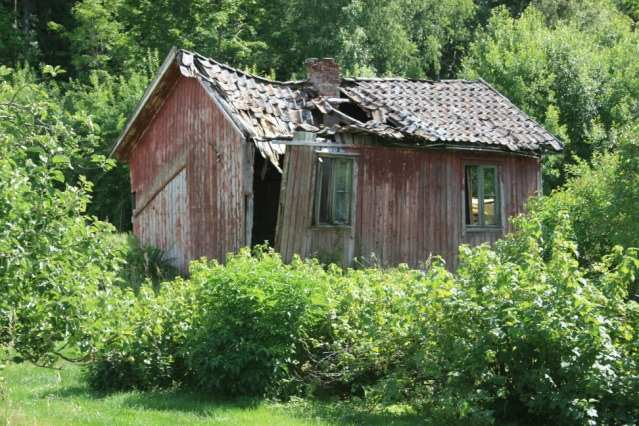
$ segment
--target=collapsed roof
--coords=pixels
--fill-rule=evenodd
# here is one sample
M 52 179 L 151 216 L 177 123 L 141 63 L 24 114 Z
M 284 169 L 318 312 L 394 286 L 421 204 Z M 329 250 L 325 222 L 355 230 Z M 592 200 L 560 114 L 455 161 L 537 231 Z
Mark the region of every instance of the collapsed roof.
M 218 103 L 247 139 L 251 139 L 263 155 L 277 165 L 277 156 L 284 153 L 285 145 L 272 142 L 292 139 L 295 131 L 313 132 L 329 140 L 342 133 L 367 133 L 395 143 L 429 146 L 465 146 L 469 148 L 506 151 L 539 155 L 545 151 L 559 151 L 563 149 L 562 143 L 483 80 L 412 80 L 400 78 L 340 78 L 338 66 L 330 59 L 307 61 L 309 80 L 281 82 L 258 77 L 186 50 L 173 49 L 162 67 L 156 80 L 151 84 L 113 149 L 113 153 L 120 158 L 126 158 L 126 153 L 140 136 L 144 126 L 157 110 L 170 90 L 169 80 L 182 76 L 198 79 L 211 97 Z

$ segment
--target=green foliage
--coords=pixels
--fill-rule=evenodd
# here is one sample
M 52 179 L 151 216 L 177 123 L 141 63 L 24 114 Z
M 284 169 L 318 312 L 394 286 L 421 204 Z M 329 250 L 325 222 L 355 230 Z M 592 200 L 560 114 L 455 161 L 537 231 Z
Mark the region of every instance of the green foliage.
M 263 21 L 260 33 L 266 39 L 268 47 L 276 52 L 278 63 L 270 63 L 267 67 L 276 69 L 283 79 L 292 74 L 302 77 L 301 65 L 307 57 L 336 57 L 348 75 L 402 75 L 414 77 L 425 77 L 452 76 L 456 70 L 467 42 L 470 38 L 474 27 L 475 8 L 471 0 L 453 0 L 441 1 L 423 0 L 363 1 L 359 0 L 349 1 L 318 2 L 306 0 L 277 1 L 264 13 L 265 17 L 273 16 L 284 24 L 281 30 L 273 31 L 268 24 L 268 17 Z
M 193 331 L 187 342 L 188 352 L 187 361 L 190 372 L 189 381 L 198 388 L 230 395 L 259 395 L 268 390 L 272 393 L 289 391 L 304 373 L 304 364 L 326 324 L 328 307 L 326 297 L 329 281 L 326 274 L 317 262 L 303 262 L 297 259 L 289 265 L 284 264 L 277 253 L 259 249 L 253 258 L 247 249 L 229 258 L 225 267 L 215 263 L 194 263 L 191 268 L 192 280 L 201 290 L 197 298 L 199 303 L 193 322 Z
M 568 231 L 564 221 L 545 240 L 539 222 L 519 220 L 520 232 L 499 243 L 494 253 L 486 247 L 462 250 L 461 265 L 456 275 L 457 287 L 442 302 L 440 321 L 425 323 L 424 335 L 426 343 L 422 350 L 421 375 L 424 407 L 436 413 L 442 411 L 465 415 L 494 418 L 502 422 L 527 418 L 531 424 L 547 423 L 566 424 L 633 423 L 639 414 L 636 398 L 637 384 L 633 378 L 639 369 L 635 334 L 639 311 L 636 302 L 628 302 L 625 284 L 628 278 L 623 270 L 602 268 L 590 278 L 578 266 L 574 245 L 563 234 Z
M 639 304 L 628 299 L 628 285 L 633 282 L 639 264 L 635 252 L 617 251 L 591 271 L 579 269 L 574 243 L 565 238 L 568 222 L 562 219 L 549 234 L 538 221 L 519 219 L 517 233 L 498 244 L 494 252 L 486 246 L 462 249 L 460 267 L 453 276 L 437 263 L 425 273 L 406 269 L 349 271 L 333 287 L 332 341 L 315 374 L 345 393 L 364 395 L 369 402 L 387 404 L 409 402 L 439 425 L 461 423 L 484 424 L 517 422 L 523 424 L 633 424 L 639 414 L 635 376 L 639 372 L 636 329 L 639 318 Z
M 635 0 L 614 0 L 618 8 L 629 16 L 635 22 L 639 21 L 639 1 Z
M 121 233 L 111 235 L 110 242 L 117 251 L 123 254 L 124 264 L 118 273 L 118 277 L 121 283 L 123 288 L 130 288 L 135 292 L 139 291 L 146 281 L 149 280 L 151 285 L 156 291 L 160 291 L 160 283 L 171 280 L 178 276 L 179 272 L 170 262 L 166 255 L 161 249 L 151 246 L 143 246 L 134 235 Z
M 226 264 L 193 262 L 191 280 L 165 283 L 158 297 L 149 290 L 141 292 L 138 300 L 131 292 L 121 308 L 130 318 L 115 313 L 89 371 L 93 385 L 102 388 L 166 386 L 179 383 L 201 390 L 237 395 L 331 395 L 362 398 L 371 405 L 407 404 L 435 423 L 517 424 L 631 424 L 639 419 L 636 376 L 639 372 L 639 304 L 629 297 L 639 266 L 638 251 L 617 248 L 591 269 L 580 268 L 575 244 L 565 237 L 573 234 L 565 217 L 549 228 L 538 218 L 521 218 L 516 221 L 517 232 L 497 244 L 493 251 L 486 245 L 475 248 L 462 247 L 459 271 L 452 275 L 437 260 L 424 272 L 402 266 L 391 269 L 370 268 L 344 271 L 333 265 L 323 269 L 317 262 L 296 260 L 285 266 L 277 254 L 262 250 L 251 256 L 248 250 L 229 257 Z
M 195 285 L 178 278 L 169 285 L 162 285 L 159 292 L 154 291 L 150 283 L 144 283 L 136 294 L 130 289 L 114 289 L 109 302 L 108 313 L 93 324 L 87 350 L 91 355 L 92 361 L 87 368 L 86 375 L 89 384 L 95 388 L 110 390 L 133 388 L 143 389 L 171 386 L 178 383 L 185 376 L 185 363 L 182 353 L 185 341 L 190 331 L 196 298 Z
M 137 103 L 157 66 L 157 58 L 151 55 L 138 64 L 141 70 L 133 69 L 120 76 L 115 77 L 103 71 L 93 71 L 88 76 L 88 81 L 73 80 L 69 82 L 61 102 L 64 108 L 75 115 L 86 118 L 91 127 L 91 133 L 99 139 L 91 154 L 102 156 L 109 155 L 113 145 L 126 122 L 128 114 Z M 84 164 L 81 171 L 90 181 L 94 183 L 92 201 L 88 207 L 88 212 L 103 220 L 107 220 L 115 225 L 121 231 L 130 230 L 132 212 L 129 177 L 129 169 L 125 164 L 112 164 L 106 169 L 99 164 Z
M 246 250 L 229 258 L 226 267 L 213 262 L 194 262 L 191 267 L 191 279 L 187 281 L 180 279 L 161 284 L 159 293 L 155 294 L 148 285 L 143 285 L 137 296 L 129 290 L 118 295 L 109 316 L 96 325 L 97 344 L 88 372 L 89 382 L 98 389 L 147 388 L 183 383 L 211 392 L 238 395 L 256 395 L 264 393 L 289 393 L 300 385 L 304 370 L 304 362 L 315 347 L 313 343 L 326 323 L 326 304 L 327 276 L 318 263 L 297 261 L 290 265 L 283 264 L 279 256 L 271 251 L 261 251 L 254 257 Z
M 492 83 L 511 100 L 567 143 L 563 161 L 572 162 L 574 157 L 589 160 L 594 153 L 610 149 L 614 140 L 614 129 L 636 121 L 638 117 L 636 100 L 639 93 L 639 70 L 636 58 L 639 41 L 634 25 L 626 16 L 618 12 L 610 2 L 594 0 L 585 4 L 569 2 L 561 9 L 556 9 L 554 2 L 538 2 L 544 13 L 533 7 L 528 8 L 519 19 L 512 18 L 505 9 L 497 9 L 482 32 L 472 44 L 463 62 L 463 75 L 472 78 L 481 77 Z M 553 188 L 563 181 L 564 168 L 552 159 L 546 165 L 545 183 L 547 188 Z
M 89 148 L 80 143 L 81 138 L 73 127 L 84 129 L 88 124 L 79 117 L 68 115 L 47 92 L 54 92 L 55 87 L 36 83 L 32 74 L 26 70 L 12 73 L 3 69 L 4 79 L 0 81 L 0 216 L 0 346 L 10 347 L 23 358 L 38 364 L 50 365 L 58 358 L 65 347 L 73 346 L 85 336 L 85 325 L 93 321 L 93 304 L 100 299 L 102 291 L 113 282 L 120 261 L 117 253 L 106 248 L 105 239 L 113 227 L 84 214 L 89 199 L 90 183 L 80 177 L 75 185 L 66 178 L 73 172 L 73 166 Z
M 625 247 L 639 247 L 639 212 L 637 208 L 639 204 L 639 131 L 635 128 L 623 131 L 615 138 L 618 142 L 616 152 L 596 155 L 591 164 L 580 162 L 569 169 L 570 177 L 564 187 L 543 199 L 534 201 L 530 207 L 532 214 L 544 222 L 548 229 L 553 229 L 557 225 L 558 211 L 567 215 L 571 225 L 574 240 L 582 254 L 581 261 L 587 265 L 596 263 L 617 245 Z
M 0 60 L 2 65 L 11 66 L 15 65 L 14 61 L 18 58 L 22 60 L 32 58 L 28 58 L 32 52 L 24 36 L 26 35 L 16 30 L 15 26 L 17 18 L 14 12 L 5 5 L 0 3 L 0 27 L 2 30 L 0 33 Z
M 75 68 L 80 71 L 105 69 L 108 65 L 123 64 L 133 54 L 131 50 L 134 46 L 128 32 L 124 30 L 123 24 L 117 20 L 117 13 L 123 2 L 122 0 L 85 0 L 76 3 L 71 10 L 77 25 L 68 35 L 75 53 L 73 60 Z
M 438 313 L 432 308 L 437 299 L 434 295 L 447 296 L 453 283 L 450 275 L 437 260 L 427 273 L 410 269 L 403 265 L 388 270 L 375 267 L 342 272 L 332 266 L 335 279 L 329 295 L 331 307 L 331 339 L 323 354 L 315 360 L 315 375 L 321 387 L 348 394 L 372 397 L 372 385 L 390 378 L 400 366 L 407 367 L 407 363 L 414 364 L 410 360 L 421 343 L 420 330 L 422 322 L 436 320 Z M 414 389 L 406 382 L 398 383 L 387 388 L 380 402 L 389 403 L 406 400 Z
M 7 348 L 0 344 L 0 402 L 3 402 L 6 398 L 6 384 L 5 379 L 3 375 L 3 371 L 5 370 L 6 366 L 6 360 L 8 357 L 8 352 Z

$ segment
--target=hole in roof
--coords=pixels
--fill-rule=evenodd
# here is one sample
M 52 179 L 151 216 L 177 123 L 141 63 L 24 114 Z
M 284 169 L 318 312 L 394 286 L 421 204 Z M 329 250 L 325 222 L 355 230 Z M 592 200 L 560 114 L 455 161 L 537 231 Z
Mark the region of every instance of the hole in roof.
M 313 109 L 315 110 L 311 110 L 312 118 L 313 122 L 312 124 L 316 126 L 320 126 L 322 124 L 323 120 L 323 118 L 321 113 L 319 110 Z
M 343 113 L 361 122 L 365 122 L 369 121 L 370 117 L 368 113 L 357 105 L 351 102 L 342 103 L 338 106 L 338 110 Z

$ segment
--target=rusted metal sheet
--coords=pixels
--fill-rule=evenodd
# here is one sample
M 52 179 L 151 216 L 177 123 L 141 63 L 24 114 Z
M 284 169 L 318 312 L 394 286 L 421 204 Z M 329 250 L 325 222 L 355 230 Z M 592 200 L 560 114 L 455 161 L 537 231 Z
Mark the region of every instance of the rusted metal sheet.
M 357 169 L 356 216 L 352 234 L 345 228 L 316 228 L 312 223 L 314 180 L 316 158 L 313 147 L 290 146 L 285 166 L 285 183 L 282 190 L 277 245 L 285 259 L 290 260 L 294 253 L 306 256 L 318 255 L 349 264 L 348 248 L 350 243 L 354 243 L 354 255 L 361 258 L 378 261 L 385 265 L 404 263 L 417 267 L 432 254 L 442 256 L 452 268 L 457 264 L 458 246 L 465 243 L 474 245 L 486 242 L 493 243 L 511 229 L 504 219 L 503 229 L 486 231 L 469 230 L 465 225 L 463 211 L 464 165 L 479 163 L 493 164 L 498 167 L 501 184 L 503 212 L 504 217 L 521 213 L 528 198 L 539 190 L 539 164 L 537 159 L 498 154 L 408 149 L 370 145 L 363 138 L 357 146 L 350 146 L 343 150 L 356 154 Z
M 243 164 L 246 150 L 242 147 L 246 142 L 207 94 L 199 82 L 194 79 L 181 78 L 158 112 L 130 155 L 132 191 L 136 193 L 137 208 L 134 214 L 134 232 L 143 242 L 155 245 L 168 252 L 172 251 L 181 237 L 187 236 L 176 260 L 176 264 L 183 268 L 188 260 L 204 256 L 223 260 L 228 252 L 235 251 L 244 244 L 246 239 L 244 210 L 245 188 Z M 186 200 L 184 210 L 168 210 L 164 207 L 155 209 L 155 200 L 167 200 L 162 193 L 177 176 L 185 180 L 179 189 L 184 193 L 181 199 L 171 192 L 172 199 Z M 172 218 L 172 214 L 179 214 L 181 219 Z

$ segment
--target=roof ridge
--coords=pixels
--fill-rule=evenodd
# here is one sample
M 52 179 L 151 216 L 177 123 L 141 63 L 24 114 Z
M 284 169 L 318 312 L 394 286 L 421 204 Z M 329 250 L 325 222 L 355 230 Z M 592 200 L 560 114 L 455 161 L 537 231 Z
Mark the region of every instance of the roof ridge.
M 198 58 L 198 59 L 207 61 L 235 73 L 271 84 L 285 85 L 301 85 L 308 82 L 308 79 L 290 80 L 283 81 L 269 78 L 253 74 L 217 60 L 211 57 L 205 56 L 197 52 L 187 50 L 180 47 L 179 52 L 184 52 Z M 342 81 L 350 82 L 367 81 L 405 81 L 409 82 L 438 83 L 474 83 L 483 82 L 482 79 L 469 80 L 467 79 L 432 79 L 412 78 L 399 76 L 381 77 L 343 77 Z
M 270 79 L 265 77 L 253 74 L 234 67 L 225 63 L 221 62 L 210 57 L 205 56 L 197 52 L 190 51 L 186 49 L 179 49 L 179 53 L 186 53 L 201 60 L 207 61 L 235 73 L 270 84 L 287 85 L 300 85 L 308 81 L 307 79 L 297 80 L 291 80 L 283 81 Z
M 480 83 L 480 80 L 456 79 L 430 79 L 410 78 L 398 76 L 391 77 L 346 77 L 342 78 L 343 81 L 352 82 L 354 83 L 362 81 L 402 81 L 413 82 L 436 83 Z

